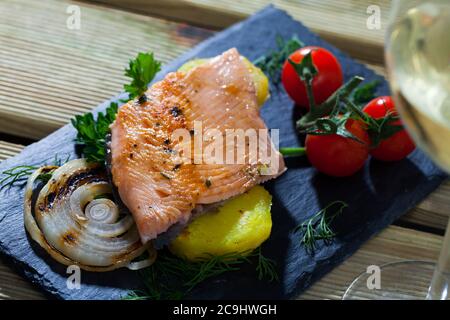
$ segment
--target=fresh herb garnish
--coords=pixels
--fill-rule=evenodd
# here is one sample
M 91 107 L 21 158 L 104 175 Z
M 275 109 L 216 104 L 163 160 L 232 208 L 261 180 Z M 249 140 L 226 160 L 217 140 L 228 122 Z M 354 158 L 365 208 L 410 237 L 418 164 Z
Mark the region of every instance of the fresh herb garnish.
M 129 67 L 125 71 L 125 75 L 132 79 L 131 83 L 124 85 L 124 89 L 129 95 L 130 100 L 140 96 L 146 91 L 149 84 L 153 79 L 157 73 L 161 70 L 161 62 L 155 59 L 153 53 L 138 53 L 137 57 L 133 60 L 129 60 Z
M 296 228 L 295 227 L 294 232 L 301 232 L 303 235 L 301 242 L 306 247 L 307 251 L 312 252 L 315 250 L 318 240 L 323 240 L 328 245 L 337 234 L 332 230 L 331 225 L 335 217 L 341 213 L 349 205 L 342 201 L 334 201 L 321 210 L 315 214 L 310 218 L 302 223 Z M 330 208 L 338 206 L 338 207 L 335 211 L 330 213 Z
M 256 251 L 254 255 L 257 257 L 257 261 L 256 271 L 258 274 L 258 279 L 260 280 L 267 279 L 267 281 L 271 282 L 275 281 L 279 281 L 278 272 L 277 274 L 276 267 L 276 262 L 272 259 L 270 259 L 266 257 L 262 254 L 262 250 L 260 246 Z
M 73 126 L 78 131 L 75 143 L 82 146 L 82 153 L 89 162 L 93 162 L 104 163 L 106 155 L 106 143 L 105 138 L 109 131 L 109 126 L 114 122 L 118 108 L 118 104 L 113 102 L 105 111 L 105 113 L 99 112 L 96 120 L 91 112 L 83 115 L 78 115 L 73 119 L 71 121 Z
M 35 171 L 40 167 L 24 165 L 20 165 L 4 171 L 2 173 L 3 177 L 4 176 L 0 181 L 0 189 L 2 189 L 6 187 L 10 187 L 17 183 L 18 182 L 22 182 L 26 179 Z
M 45 184 L 52 178 L 54 170 L 44 173 L 41 173 L 36 179 L 41 181 L 41 182 Z
M 210 255 L 205 255 L 204 259 L 193 262 L 177 257 L 166 251 L 160 251 L 157 259 L 153 265 L 140 271 L 145 287 L 145 291 L 134 291 L 124 299 L 139 300 L 150 299 L 154 300 L 169 299 L 182 299 L 195 288 L 206 280 L 228 272 L 240 270 L 241 266 L 246 263 L 252 263 L 252 260 L 256 260 L 256 269 L 258 280 L 266 279 L 270 281 L 278 280 L 278 274 L 277 274 L 274 261 L 263 256 L 260 248 L 249 254 L 243 253 L 231 253 L 218 256 Z
M 34 172 L 39 168 L 38 166 L 20 165 L 4 171 L 0 174 L 0 177 L 3 176 L 0 180 L 0 190 L 7 187 L 11 187 L 17 183 L 23 182 Z M 68 162 L 70 158 L 70 153 L 66 159 L 59 158 L 58 155 L 55 155 L 52 165 L 57 166 L 61 166 L 65 163 Z M 48 173 L 43 173 L 38 176 L 36 180 L 40 180 L 44 182 L 48 182 L 52 176 L 52 172 L 46 172 Z
M 76 143 L 82 146 L 82 154 L 89 161 L 104 164 L 106 155 L 106 136 L 109 132 L 110 125 L 114 122 L 118 109 L 118 103 L 112 102 L 105 112 L 99 112 L 95 120 L 93 113 L 87 113 L 83 115 L 79 115 L 71 120 L 72 124 L 78 132 L 77 134 Z M 155 59 L 153 53 L 139 53 L 135 59 L 129 61 L 129 67 L 125 71 L 125 75 L 132 78 L 131 83 L 124 85 L 124 89 L 129 95 L 129 99 L 133 99 L 144 94 L 149 84 L 153 79 L 156 74 L 161 68 L 161 63 Z
M 376 97 L 375 93 L 377 88 L 380 84 L 381 82 L 378 80 L 374 80 L 363 84 L 356 88 L 351 96 L 351 99 L 353 103 L 359 106 L 363 105 L 363 104 L 368 102 Z
M 282 67 L 289 55 L 300 48 L 304 46 L 302 42 L 298 38 L 295 34 L 292 38 L 286 41 L 280 36 L 277 36 L 276 39 L 278 49 L 260 57 L 252 62 L 253 64 L 262 70 L 269 78 L 272 83 L 277 86 L 279 84 L 281 77 L 281 71 Z

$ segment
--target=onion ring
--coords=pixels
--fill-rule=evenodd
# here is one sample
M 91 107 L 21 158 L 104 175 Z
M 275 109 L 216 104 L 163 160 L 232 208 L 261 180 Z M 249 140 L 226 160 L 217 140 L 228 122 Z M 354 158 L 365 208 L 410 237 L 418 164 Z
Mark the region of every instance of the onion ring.
M 61 167 L 51 166 L 45 166 L 40 168 L 29 177 L 25 191 L 24 210 L 24 220 L 26 229 L 34 240 L 56 260 L 65 265 L 78 265 L 82 270 L 102 272 L 124 267 L 136 270 L 150 265 L 156 260 L 156 251 L 151 244 L 143 245 L 140 240 L 134 220 L 128 212 L 122 212 L 114 201 L 110 199 L 112 192 L 112 188 L 108 181 L 106 174 L 99 165 L 88 163 L 85 159 L 76 159 L 68 162 Z M 37 179 L 41 174 L 52 172 L 52 177 L 40 190 L 34 203 L 34 191 Z M 137 262 L 131 262 L 146 251 L 150 252 L 148 258 Z

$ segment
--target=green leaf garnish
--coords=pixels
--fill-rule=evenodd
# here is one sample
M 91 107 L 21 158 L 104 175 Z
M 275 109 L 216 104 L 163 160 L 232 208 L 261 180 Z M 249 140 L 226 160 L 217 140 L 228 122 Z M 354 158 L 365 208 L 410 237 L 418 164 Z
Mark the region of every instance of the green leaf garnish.
M 11 187 L 17 183 L 21 183 L 25 181 L 29 176 L 39 168 L 39 166 L 19 165 L 4 171 L 0 175 L 0 190 L 7 187 Z M 57 166 L 61 166 L 67 162 L 68 162 L 70 158 L 70 154 L 64 159 L 60 158 L 56 153 L 52 165 Z M 45 183 L 51 180 L 52 172 L 46 172 L 48 173 L 43 173 L 38 176 L 36 180 L 40 180 Z
M 348 207 L 347 203 L 338 200 L 331 203 L 295 228 L 294 231 L 296 233 L 300 232 L 303 236 L 302 235 L 301 243 L 306 246 L 307 251 L 312 252 L 314 251 L 317 245 L 317 240 L 323 240 L 325 244 L 329 244 L 336 235 L 336 233 L 332 230 L 331 225 L 336 216 L 342 213 L 343 210 Z M 338 206 L 338 207 L 334 212 L 330 212 L 330 208 Z
M 116 115 L 118 111 L 118 103 L 112 102 L 105 112 L 99 112 L 95 120 L 93 113 L 88 113 L 76 116 L 71 120 L 72 124 L 78 132 L 75 143 L 82 146 L 82 154 L 89 161 L 104 164 L 106 155 L 106 136 L 110 131 L 109 127 L 115 120 Z M 153 53 L 139 53 L 135 59 L 129 61 L 129 67 L 125 71 L 125 75 L 132 78 L 131 83 L 123 86 L 125 90 L 129 95 L 130 100 L 142 95 L 146 91 L 149 84 L 161 68 L 161 62 L 155 60 Z
M 149 84 L 153 79 L 157 73 L 161 70 L 161 62 L 155 59 L 153 53 L 138 53 L 137 57 L 133 60 L 129 60 L 129 67 L 125 71 L 125 75 L 132 79 L 131 83 L 124 85 L 124 89 L 129 95 L 129 99 L 133 99 L 142 95 L 146 91 Z
M 6 187 L 10 187 L 19 182 L 23 182 L 26 179 L 35 171 L 40 167 L 35 166 L 21 165 L 20 165 L 7 170 L 6 170 L 2 172 L 2 178 L 0 181 L 0 189 L 2 189 Z
M 377 87 L 382 83 L 378 80 L 374 80 L 369 82 L 368 82 L 357 87 L 351 96 L 351 99 L 353 103 L 359 106 L 364 104 L 368 102 L 376 97 L 375 94 Z
M 256 271 L 258 275 L 258 279 L 260 280 L 267 279 L 267 281 L 271 282 L 275 281 L 279 281 L 278 272 L 277 274 L 276 267 L 276 262 L 272 259 L 270 259 L 266 257 L 262 254 L 262 250 L 260 246 L 256 251 L 257 261 Z
M 182 299 L 200 284 L 209 279 L 225 273 L 240 270 L 243 264 L 252 263 L 252 260 L 256 260 L 256 272 L 259 280 L 266 279 L 269 281 L 278 281 L 278 274 L 277 274 L 274 261 L 263 256 L 260 247 L 250 254 L 242 253 L 231 253 L 218 256 L 206 255 L 204 258 L 194 262 L 177 257 L 166 251 L 159 251 L 157 259 L 153 265 L 140 271 L 145 287 L 145 291 L 134 291 L 124 298 L 128 300 L 143 300 L 150 299 L 154 300 L 169 299 Z
M 280 36 L 277 36 L 276 39 L 278 50 L 273 51 L 266 55 L 260 57 L 253 61 L 253 64 L 262 70 L 269 78 L 272 83 L 277 86 L 280 82 L 281 78 L 281 70 L 283 65 L 289 56 L 290 54 L 304 46 L 304 45 L 295 34 L 292 38 L 286 41 Z
M 105 113 L 99 112 L 96 120 L 91 112 L 83 115 L 78 115 L 73 119 L 71 121 L 73 126 L 78 131 L 75 143 L 82 146 L 82 153 L 89 162 L 93 162 L 104 163 L 106 155 L 106 142 L 105 140 L 106 136 L 109 132 L 109 126 L 114 122 L 118 109 L 118 104 L 113 102 L 105 111 Z

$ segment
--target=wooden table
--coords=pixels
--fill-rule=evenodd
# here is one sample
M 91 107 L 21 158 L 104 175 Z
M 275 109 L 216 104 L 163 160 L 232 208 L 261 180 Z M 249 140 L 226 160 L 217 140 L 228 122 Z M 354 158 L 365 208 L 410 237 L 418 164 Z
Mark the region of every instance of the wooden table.
M 0 141 L 0 161 L 16 154 L 26 145 L 45 136 L 68 122 L 74 115 L 86 112 L 104 100 L 120 92 L 125 79 L 123 70 L 130 58 L 140 51 L 154 51 L 159 60 L 168 62 L 218 30 L 244 18 L 271 2 L 267 0 L 241 1 L 235 0 L 99 0 L 88 2 L 75 2 L 64 0 L 2 0 L 0 4 Z M 365 270 L 367 266 L 405 259 L 433 260 L 437 258 L 447 220 L 450 201 L 450 184 L 446 183 L 400 220 L 363 245 L 354 255 L 302 294 L 298 299 L 339 299 L 354 277 Z M 325 1 L 303 0 L 274 0 L 273 4 L 284 9 L 333 44 L 383 75 L 383 40 L 390 4 L 389 0 L 331 0 Z M 0 299 L 41 299 L 46 297 L 12 269 L 6 258 L 0 256 Z M 381 30 L 367 30 L 366 25 L 368 5 L 378 5 L 381 11 Z M 70 4 L 81 8 L 81 30 L 70 30 L 65 26 L 69 14 L 65 12 Z

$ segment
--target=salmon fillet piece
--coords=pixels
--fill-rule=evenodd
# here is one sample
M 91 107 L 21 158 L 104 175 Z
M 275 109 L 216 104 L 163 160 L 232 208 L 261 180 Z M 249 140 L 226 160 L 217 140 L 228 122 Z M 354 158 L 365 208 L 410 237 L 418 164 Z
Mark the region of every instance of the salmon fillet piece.
M 131 101 L 120 108 L 116 119 L 111 128 L 111 170 L 114 183 L 122 200 L 134 216 L 142 242 L 152 240 L 176 223 L 188 223 L 192 210 L 198 205 L 215 203 L 243 193 L 258 184 L 278 176 L 286 169 L 282 157 L 274 147 L 267 133 L 265 124 L 259 114 L 254 83 L 237 50 L 231 49 L 219 56 L 185 74 L 177 72 L 168 74 L 165 79 L 153 85 L 140 100 Z M 263 130 L 256 138 L 262 151 L 253 152 L 248 148 L 240 149 L 236 139 L 226 139 L 227 130 Z M 218 152 L 211 153 L 212 147 L 222 145 Z M 224 163 L 228 152 L 232 164 Z M 263 161 L 263 150 L 271 157 Z M 223 162 L 217 161 L 217 154 L 222 154 Z M 244 138 L 243 143 L 249 144 L 250 138 Z M 202 148 L 195 146 L 196 141 L 202 143 Z M 178 132 L 185 133 L 180 139 Z M 239 156 L 240 162 L 235 163 Z

